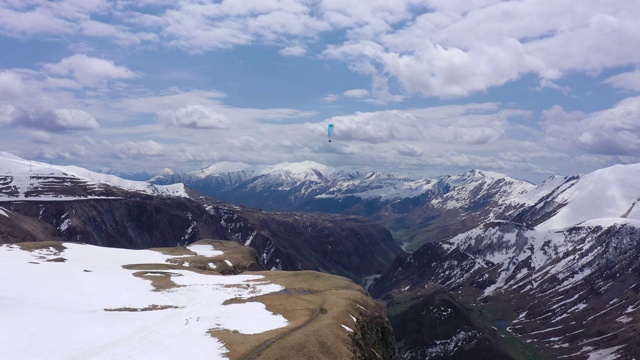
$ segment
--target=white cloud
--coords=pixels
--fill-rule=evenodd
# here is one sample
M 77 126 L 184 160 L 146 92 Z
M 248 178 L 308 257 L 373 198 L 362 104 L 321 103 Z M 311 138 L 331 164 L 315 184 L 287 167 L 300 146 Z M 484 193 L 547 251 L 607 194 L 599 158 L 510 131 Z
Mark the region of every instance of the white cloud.
M 344 92 L 343 95 L 347 97 L 356 98 L 363 98 L 369 96 L 369 91 L 366 89 L 351 89 Z
M 116 151 L 114 155 L 121 158 L 133 158 L 142 156 L 143 157 L 156 157 L 164 155 L 164 145 L 152 140 L 151 140 L 137 142 L 131 141 L 123 143 L 117 144 L 115 146 Z
M 609 84 L 614 87 L 617 88 L 639 92 L 640 92 L 640 70 L 636 69 L 635 71 L 626 72 L 615 75 L 608 78 L 603 83 Z
M 57 128 L 65 130 L 90 130 L 97 129 L 99 126 L 97 122 L 93 116 L 85 111 L 74 109 L 57 109 L 53 111 L 55 115 L 54 123 Z
M 332 93 L 328 94 L 324 97 L 322 98 L 322 102 L 329 103 L 333 103 L 339 100 L 340 96 L 335 94 L 330 94 Z
M 305 55 L 307 51 L 305 47 L 296 45 L 297 46 L 292 46 L 284 48 L 280 50 L 279 51 L 280 54 L 284 56 L 303 56 Z
M 0 126 L 5 126 L 10 125 L 13 121 L 15 109 L 13 106 L 9 105 L 4 105 L 0 104 Z
M 577 112 L 565 112 L 561 107 L 556 106 L 543 113 L 543 124 L 546 134 L 546 140 L 548 144 L 556 148 L 571 151 L 579 150 L 596 155 L 619 156 L 633 156 L 637 157 L 640 152 L 640 109 L 640 97 L 625 99 L 609 109 L 588 114 Z
M 217 129 L 228 127 L 230 122 L 228 118 L 223 114 L 217 112 L 209 107 L 198 105 L 189 105 L 185 107 L 173 110 L 160 112 L 157 117 L 162 121 L 171 125 L 188 128 Z
M 552 7 L 537 0 L 508 1 L 480 0 L 457 2 L 438 0 L 360 0 L 348 1 L 268 0 L 256 2 L 169 1 L 121 2 L 65 0 L 57 1 L 32 0 L 28 2 L 6 1 L 0 6 L 0 30 L 7 34 L 24 37 L 36 34 L 71 35 L 106 38 L 123 46 L 154 44 L 180 48 L 195 53 L 255 44 L 277 46 L 283 56 L 304 56 L 323 34 L 337 35 L 321 37 L 329 42 L 323 56 L 345 61 L 351 69 L 372 78 L 371 97 L 377 103 L 400 101 L 407 95 L 448 98 L 465 96 L 520 79 L 531 74 L 538 77 L 542 86 L 550 86 L 567 93 L 568 89 L 558 87 L 554 81 L 573 71 L 589 72 L 640 64 L 640 55 L 631 44 L 640 43 L 636 24 L 640 21 L 640 4 L 636 1 L 599 1 L 578 8 L 572 0 L 557 0 Z M 86 86 L 96 86 L 95 71 L 78 75 L 76 80 Z M 620 88 L 638 88 L 618 78 L 612 78 L 609 83 Z M 132 71 L 110 63 L 112 70 L 126 71 L 124 78 L 132 78 Z M 104 70 L 108 65 L 93 63 Z
M 58 109 L 50 110 L 18 109 L 12 113 L 12 117 L 9 124 L 11 126 L 45 130 L 55 132 L 60 132 L 76 130 L 95 130 L 100 126 L 92 115 L 82 110 L 76 109 Z
M 459 97 L 517 80 L 528 74 L 533 74 L 542 79 L 554 80 L 571 71 L 589 71 L 640 63 L 640 55 L 626 44 L 639 43 L 640 37 L 633 24 L 639 22 L 640 4 L 601 2 L 577 9 L 574 2 L 563 0 L 548 6 L 537 1 L 504 2 L 488 1 L 475 3 L 478 7 L 459 8 L 444 5 L 440 2 L 428 2 L 438 10 L 420 14 L 414 21 L 396 29 L 389 29 L 381 35 L 359 36 L 338 45 L 331 46 L 324 52 L 325 56 L 359 65 L 353 69 L 370 76 L 392 75 L 406 93 L 440 97 Z
M 40 33 L 65 34 L 73 33 L 77 27 L 73 22 L 59 17 L 53 16 L 49 10 L 42 7 L 38 7 L 33 10 L 18 11 L 9 7 L 2 6 L 0 9 L 0 28 L 2 32 L 10 34 L 20 35 L 30 35 Z
M 27 135 L 31 138 L 33 142 L 38 143 L 50 143 L 52 140 L 51 134 L 45 131 L 37 130 L 33 131 L 26 131 Z
M 329 25 L 313 16 L 310 4 L 304 1 L 290 0 L 269 0 L 257 2 L 235 2 L 227 1 L 219 3 L 183 3 L 173 9 L 166 11 L 162 16 L 165 26 L 162 32 L 163 37 L 169 40 L 170 45 L 179 47 L 192 52 L 199 52 L 261 42 L 272 44 L 289 44 L 291 39 L 302 39 L 315 37 L 319 32 L 330 30 Z
M 112 60 L 90 57 L 83 54 L 76 54 L 63 59 L 59 63 L 53 64 L 46 64 L 42 67 L 48 72 L 55 75 L 71 76 L 79 85 L 90 87 L 96 87 L 104 85 L 108 80 L 123 79 L 131 79 L 139 76 L 126 67 L 115 65 Z

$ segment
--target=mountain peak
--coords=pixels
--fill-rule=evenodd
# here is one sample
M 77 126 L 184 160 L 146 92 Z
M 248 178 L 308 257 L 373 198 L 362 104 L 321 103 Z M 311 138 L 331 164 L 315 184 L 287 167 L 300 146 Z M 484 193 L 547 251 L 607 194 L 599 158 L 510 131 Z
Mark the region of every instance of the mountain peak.
M 260 175 L 276 175 L 301 179 L 318 181 L 329 178 L 335 173 L 335 169 L 332 168 L 314 161 L 303 161 L 292 163 L 285 162 L 267 168 L 262 171 Z
M 242 162 L 221 161 L 202 169 L 190 173 L 188 174 L 202 178 L 207 176 L 238 172 L 248 170 L 254 168 L 250 165 Z
M 77 166 L 62 166 L 26 160 L 6 152 L 0 152 L 0 174 L 8 175 L 4 181 L 4 188 L 0 190 L 0 201 L 29 200 L 39 201 L 44 200 L 72 200 L 105 197 L 114 196 L 106 190 L 106 185 L 115 187 L 125 190 L 161 195 L 188 197 L 183 183 L 164 186 L 157 186 L 145 181 L 128 180 L 112 175 L 94 172 Z M 66 192 L 62 190 L 70 190 Z
M 602 218 L 626 218 L 640 220 L 640 208 L 637 204 L 640 200 L 640 184 L 637 179 L 640 174 L 640 164 L 632 164 L 628 165 L 617 165 L 597 170 L 579 177 L 568 178 L 563 184 L 559 186 L 552 200 L 555 204 L 565 204 L 553 217 L 538 226 L 545 229 L 561 229 L 588 220 Z

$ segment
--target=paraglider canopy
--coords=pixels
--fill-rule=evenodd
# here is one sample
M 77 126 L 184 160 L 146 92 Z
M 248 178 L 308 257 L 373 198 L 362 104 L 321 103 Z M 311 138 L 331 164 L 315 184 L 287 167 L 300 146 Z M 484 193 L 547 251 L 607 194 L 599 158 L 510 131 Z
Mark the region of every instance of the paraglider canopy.
M 334 124 L 329 124 L 328 127 L 328 136 L 329 140 L 327 141 L 331 142 L 331 137 L 333 132 L 334 126 Z

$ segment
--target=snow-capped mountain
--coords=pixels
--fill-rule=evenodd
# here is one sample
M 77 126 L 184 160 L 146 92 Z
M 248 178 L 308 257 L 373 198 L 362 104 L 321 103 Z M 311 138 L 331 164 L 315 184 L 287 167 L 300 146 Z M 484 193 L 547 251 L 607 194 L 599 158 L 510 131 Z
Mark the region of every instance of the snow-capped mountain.
M 521 204 L 517 210 L 505 212 L 506 220 L 489 220 L 446 241 L 425 245 L 413 253 L 401 257 L 372 289 L 373 293 L 384 298 L 392 306 L 409 299 L 421 299 L 425 289 L 440 287 L 469 308 L 481 307 L 480 322 L 496 323 L 498 335 L 493 338 L 499 344 L 502 337 L 521 344 L 520 348 L 550 358 L 631 358 L 640 351 L 635 330 L 640 324 L 640 292 L 637 288 L 640 278 L 640 214 L 635 205 L 640 197 L 640 164 L 614 166 L 579 176 L 551 178 L 536 187 L 510 195 L 505 203 Z M 453 332 L 448 338 L 421 338 L 409 334 L 403 344 L 412 344 L 400 350 L 404 359 L 418 359 L 445 343 L 454 344 L 458 340 Z M 477 323 L 474 327 L 464 329 L 485 335 L 488 330 Z M 430 312 L 434 305 L 430 303 L 423 309 L 413 309 L 411 313 Z
M 538 199 L 528 208 L 520 212 L 517 217 L 517 221 L 534 225 L 541 229 L 562 229 L 589 220 L 601 218 L 621 218 L 640 219 L 640 207 L 635 207 L 640 198 L 640 163 L 630 165 L 618 165 L 598 170 L 585 175 L 562 178 L 552 178 L 538 186 L 532 193 L 538 194 Z
M 113 175 L 98 173 L 74 166 L 60 166 L 26 160 L 5 152 L 0 152 L 0 201 L 69 200 L 100 198 L 114 198 L 122 196 L 120 190 L 137 192 L 154 195 L 188 197 L 184 184 L 157 185 L 144 181 L 138 181 L 126 180 Z
M 141 248 L 185 245 L 203 238 L 234 240 L 254 248 L 259 252 L 262 264 L 268 269 L 289 270 L 321 270 L 346 276 L 358 281 L 363 277 L 382 272 L 401 250 L 385 228 L 364 219 L 325 214 L 278 214 L 243 208 L 213 200 L 196 193 L 181 184 L 163 186 L 142 182 L 126 180 L 110 175 L 96 173 L 73 166 L 55 166 L 21 159 L 5 153 L 0 158 L 0 243 L 46 240 L 59 240 L 81 242 L 104 246 L 137 249 Z M 294 167 L 292 173 L 302 176 L 314 176 Z
M 453 236 L 461 231 L 468 230 L 479 224 L 481 220 L 499 217 L 518 207 L 520 203 L 514 199 L 536 186 L 495 172 L 475 170 L 456 176 L 445 176 L 429 179 L 412 179 L 379 172 L 367 173 L 340 171 L 315 162 L 307 161 L 299 163 L 286 163 L 260 168 L 248 168 L 242 165 L 241 170 L 225 171 L 234 167 L 213 165 L 209 168 L 190 173 L 155 177 L 151 181 L 157 184 L 168 184 L 181 181 L 199 191 L 218 199 L 257 208 L 284 211 L 312 211 L 369 216 L 389 227 L 400 242 L 419 244 L 428 241 L 434 241 Z M 221 167 L 224 171 L 210 171 Z
M 216 198 L 237 203 L 246 200 L 245 205 L 274 210 L 295 210 L 315 200 L 324 201 L 328 200 L 341 201 L 348 198 L 357 198 L 363 200 L 375 199 L 384 203 L 404 198 L 418 196 L 433 186 L 434 180 L 412 180 L 378 172 L 366 173 L 341 171 L 312 161 L 305 161 L 297 163 L 281 163 L 273 166 L 253 167 L 239 163 L 218 163 L 204 169 L 184 174 L 177 174 L 153 177 L 150 181 L 157 184 L 170 184 L 180 180 L 200 191 Z M 270 197 L 288 199 L 284 203 L 275 201 Z M 345 209 L 339 208 L 332 213 L 341 213 Z M 267 192 L 271 196 L 264 196 Z

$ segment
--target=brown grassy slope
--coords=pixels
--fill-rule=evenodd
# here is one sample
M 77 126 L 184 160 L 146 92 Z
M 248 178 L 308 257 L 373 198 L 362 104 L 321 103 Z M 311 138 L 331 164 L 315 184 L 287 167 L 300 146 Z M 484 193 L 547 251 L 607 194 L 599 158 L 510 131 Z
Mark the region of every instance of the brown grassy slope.
M 362 287 L 343 277 L 311 271 L 288 272 L 282 271 L 257 271 L 246 273 L 265 276 L 259 282 L 266 281 L 281 285 L 284 289 L 279 292 L 260 296 L 245 300 L 233 299 L 230 303 L 252 301 L 263 302 L 272 313 L 283 315 L 290 323 L 286 327 L 252 335 L 246 335 L 226 330 L 210 330 L 211 335 L 221 340 L 229 350 L 229 358 L 234 359 L 379 359 L 395 359 L 395 347 L 384 309 L 367 294 Z M 132 275 L 149 280 L 158 292 L 178 286 L 172 280 L 172 276 L 182 276 L 172 270 L 189 270 L 203 274 L 219 275 L 222 270 L 234 273 L 256 266 L 257 255 L 254 249 L 232 242 L 213 240 L 202 240 L 198 244 L 212 244 L 215 249 L 224 251 L 224 255 L 213 257 L 197 255 L 185 247 L 154 249 L 168 255 L 177 256 L 172 263 L 152 264 L 131 264 L 122 266 L 130 270 L 136 270 Z M 25 250 L 35 250 L 52 247 L 61 252 L 65 249 L 62 242 L 19 243 Z M 104 309 L 108 311 L 138 311 L 165 310 L 155 305 L 142 309 Z M 217 265 L 215 272 L 209 265 L 212 261 Z M 229 260 L 233 266 L 229 267 L 224 260 Z M 353 332 L 347 331 L 342 325 L 351 328 Z
M 355 350 L 352 336 L 359 333 L 358 325 L 351 317 L 362 319 L 379 310 L 378 305 L 366 293 L 362 288 L 346 278 L 312 271 L 288 272 L 257 272 L 251 273 L 264 275 L 266 280 L 282 285 L 286 290 L 257 297 L 249 300 L 263 302 L 270 311 L 284 316 L 290 322 L 287 327 L 253 335 L 246 335 L 224 331 L 212 330 L 211 334 L 223 341 L 230 351 L 228 355 L 233 359 L 353 359 Z M 355 333 L 350 332 L 340 325 L 350 327 Z

